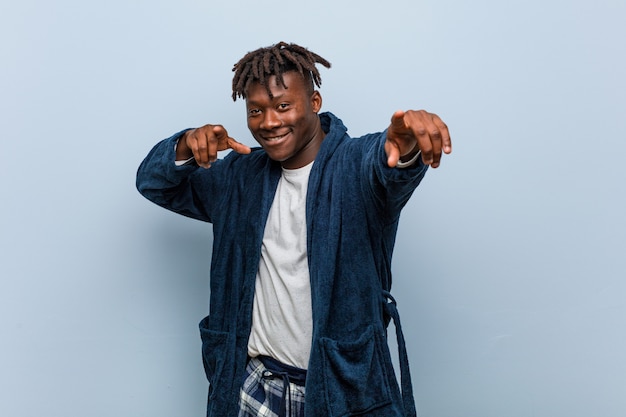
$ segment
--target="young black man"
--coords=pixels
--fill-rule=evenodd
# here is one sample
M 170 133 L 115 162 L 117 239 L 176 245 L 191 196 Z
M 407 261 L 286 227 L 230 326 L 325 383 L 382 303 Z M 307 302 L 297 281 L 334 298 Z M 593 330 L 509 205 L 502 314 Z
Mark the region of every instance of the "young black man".
M 451 153 L 449 129 L 437 115 L 422 110 L 395 111 L 386 130 L 356 138 L 349 137 L 345 125 L 331 113 L 320 113 L 323 98 L 317 89 L 322 83 L 316 65 L 331 66 L 324 58 L 298 45 L 281 43 L 247 53 L 234 67 L 233 99 L 245 99 L 248 128 L 260 147 L 251 149 L 232 138 L 222 125 L 210 124 L 178 133 L 156 145 L 139 167 L 136 186 L 146 198 L 174 212 L 213 224 L 214 239 L 211 266 L 210 313 L 200 324 L 204 368 L 210 385 L 207 416 L 346 416 L 355 415 L 387 417 L 416 415 L 405 346 L 395 302 L 391 296 L 391 260 L 400 213 L 429 167 L 438 168 L 443 153 Z M 401 384 L 397 383 L 387 342 L 387 324 L 394 319 L 400 354 Z M 218 151 L 234 150 L 219 160 Z

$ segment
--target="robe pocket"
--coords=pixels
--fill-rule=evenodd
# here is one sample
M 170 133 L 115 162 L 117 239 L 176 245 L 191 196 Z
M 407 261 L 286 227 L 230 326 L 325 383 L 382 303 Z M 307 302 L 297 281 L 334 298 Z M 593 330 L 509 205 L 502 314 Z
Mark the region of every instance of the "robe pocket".
M 330 416 L 334 417 L 358 415 L 389 404 L 391 400 L 390 388 L 383 362 L 379 338 L 377 338 L 374 328 L 370 326 L 357 340 L 351 342 L 322 338 L 325 393 L 328 401 L 328 411 Z
M 219 378 L 225 361 L 226 348 L 228 336 L 228 332 L 223 332 L 210 330 L 202 325 L 206 320 L 201 323 L 200 329 L 202 344 L 202 356 L 205 373 L 210 385 L 214 385 Z

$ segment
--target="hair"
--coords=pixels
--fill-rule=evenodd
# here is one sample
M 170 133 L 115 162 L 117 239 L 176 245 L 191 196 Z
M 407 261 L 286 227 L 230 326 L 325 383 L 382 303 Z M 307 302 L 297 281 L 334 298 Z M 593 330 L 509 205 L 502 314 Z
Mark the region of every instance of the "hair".
M 272 76 L 276 76 L 277 80 L 283 87 L 287 88 L 282 75 L 289 71 L 296 71 L 309 81 L 313 91 L 313 83 L 319 87 L 321 86 L 321 78 L 316 64 L 320 64 L 327 68 L 332 67 L 329 61 L 299 45 L 291 43 L 280 42 L 269 47 L 261 48 L 248 53 L 238 62 L 233 67 L 234 76 L 232 86 L 233 90 L 232 97 L 234 102 L 238 97 L 245 99 L 247 90 L 253 82 L 257 82 L 265 86 L 270 97 L 272 97 L 268 80 Z

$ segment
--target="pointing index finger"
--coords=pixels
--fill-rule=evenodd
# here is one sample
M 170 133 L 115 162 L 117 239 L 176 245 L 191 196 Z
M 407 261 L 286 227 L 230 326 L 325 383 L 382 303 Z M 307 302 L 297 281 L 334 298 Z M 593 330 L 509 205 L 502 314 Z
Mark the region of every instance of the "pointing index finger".
M 242 154 L 249 154 L 252 150 L 247 146 L 237 141 L 233 138 L 232 137 L 228 137 L 227 141 L 228 147 L 232 149 L 236 152 Z
M 403 129 L 407 128 L 404 120 L 405 112 L 402 110 L 396 110 L 393 114 L 391 118 L 391 124 L 392 128 Z

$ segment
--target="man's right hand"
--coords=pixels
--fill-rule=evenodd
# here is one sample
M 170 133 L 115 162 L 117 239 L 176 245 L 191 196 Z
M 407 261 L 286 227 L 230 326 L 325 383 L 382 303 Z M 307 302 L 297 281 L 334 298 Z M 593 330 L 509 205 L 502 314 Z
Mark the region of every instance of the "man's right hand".
M 217 152 L 230 149 L 242 154 L 247 154 L 252 151 L 249 147 L 238 142 L 233 138 L 229 136 L 225 128 L 220 125 L 207 125 L 187 131 L 179 141 L 176 151 L 176 161 L 185 160 L 193 157 L 198 165 L 205 168 L 209 168 L 213 162 L 217 161 Z

